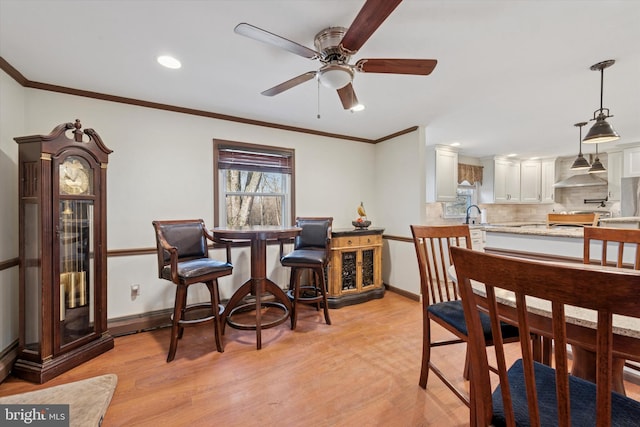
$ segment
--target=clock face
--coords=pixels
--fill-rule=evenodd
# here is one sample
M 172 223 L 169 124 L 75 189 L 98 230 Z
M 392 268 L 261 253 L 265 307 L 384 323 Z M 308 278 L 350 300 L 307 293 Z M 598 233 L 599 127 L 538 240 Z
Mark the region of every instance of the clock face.
M 59 167 L 59 185 L 61 194 L 74 195 L 78 195 L 89 194 L 89 190 L 90 184 L 88 167 L 83 164 L 78 158 L 68 157 Z

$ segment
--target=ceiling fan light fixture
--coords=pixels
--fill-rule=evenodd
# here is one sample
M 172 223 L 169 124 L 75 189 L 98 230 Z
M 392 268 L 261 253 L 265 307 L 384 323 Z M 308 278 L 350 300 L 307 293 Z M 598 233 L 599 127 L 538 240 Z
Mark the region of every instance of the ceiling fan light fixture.
M 322 67 L 318 73 L 318 81 L 324 86 L 330 89 L 341 89 L 351 82 L 353 78 L 353 72 L 350 67 L 336 64 L 329 64 Z
M 600 71 L 601 76 L 600 95 L 600 108 L 594 112 L 594 119 L 596 122 L 591 128 L 583 140 L 584 143 L 601 143 L 614 141 L 619 139 L 621 137 L 606 120 L 607 118 L 612 117 L 609 113 L 609 108 L 603 108 L 603 79 L 604 69 L 612 66 L 615 62 L 615 60 L 606 60 L 590 66 L 590 69 L 594 71 Z

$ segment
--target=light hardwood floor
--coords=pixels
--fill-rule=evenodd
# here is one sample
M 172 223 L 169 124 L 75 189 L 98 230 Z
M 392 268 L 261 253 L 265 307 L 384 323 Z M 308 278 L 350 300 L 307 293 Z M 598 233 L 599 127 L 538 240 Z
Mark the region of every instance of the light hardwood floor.
M 0 396 L 29 391 L 108 373 L 118 374 L 118 385 L 102 426 L 277 426 L 468 426 L 468 410 L 434 375 L 430 375 L 427 391 L 418 386 L 421 351 L 421 304 L 388 291 L 383 298 L 331 311 L 332 326 L 324 324 L 322 313 L 306 307 L 300 310 L 297 329 L 291 332 L 287 323 L 263 332 L 263 349 L 255 350 L 255 333 L 226 328 L 224 353 L 216 353 L 211 328 L 203 327 L 186 329 L 173 362 L 165 363 L 169 340 L 168 330 L 164 329 L 116 338 L 114 349 L 40 386 L 10 377 L 0 385 Z M 433 357 L 446 372 L 461 379 L 465 345 L 457 345 L 433 350 Z M 445 333 L 440 329 L 434 329 L 435 334 Z M 631 385 L 633 392 L 637 392 L 637 386 Z

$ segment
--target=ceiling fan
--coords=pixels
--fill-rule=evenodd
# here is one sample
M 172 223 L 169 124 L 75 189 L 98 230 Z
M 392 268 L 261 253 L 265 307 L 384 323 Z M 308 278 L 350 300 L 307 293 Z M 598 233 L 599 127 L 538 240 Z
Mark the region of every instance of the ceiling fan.
M 310 71 L 261 92 L 264 96 L 274 96 L 316 77 L 322 85 L 332 89 L 336 89 L 344 109 L 352 109 L 359 104 L 352 85 L 355 72 L 421 75 L 429 75 L 437 65 L 437 60 L 429 59 L 360 59 L 354 65 L 349 64 L 349 59 L 354 55 L 401 2 L 403 0 L 367 0 L 349 28 L 339 27 L 330 27 L 321 31 L 315 36 L 314 43 L 316 51 L 307 47 L 247 23 L 240 23 L 233 29 L 236 33 L 277 47 L 306 58 L 320 61 L 323 65 L 316 71 Z

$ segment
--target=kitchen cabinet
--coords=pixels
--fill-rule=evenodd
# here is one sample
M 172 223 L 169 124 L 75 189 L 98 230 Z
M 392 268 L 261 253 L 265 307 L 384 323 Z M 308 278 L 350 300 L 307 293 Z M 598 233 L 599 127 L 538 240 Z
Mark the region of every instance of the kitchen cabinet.
M 426 177 L 426 192 L 426 202 L 448 202 L 455 201 L 457 196 L 458 176 L 458 152 L 454 147 L 437 145 L 433 147 L 427 147 L 426 166 Z
M 555 172 L 555 168 L 556 158 L 552 159 L 546 159 L 541 161 L 541 203 L 554 203 L 555 199 L 554 185 L 556 181 Z
M 611 152 L 607 153 L 607 162 L 608 196 L 608 201 L 620 201 L 621 197 L 621 181 L 623 170 L 623 151 L 618 151 L 616 152 Z
M 483 175 L 483 183 L 480 190 L 479 203 L 513 203 L 520 202 L 520 161 L 516 160 L 515 161 L 504 158 L 483 159 L 484 174 Z
M 484 251 L 485 239 L 485 234 L 486 234 L 484 230 L 479 228 L 470 228 L 470 234 L 472 246 L 472 250 Z
M 536 203 L 541 201 L 541 161 L 522 161 L 520 166 L 521 178 L 521 190 L 520 201 L 526 203 Z
M 338 308 L 367 301 L 376 298 L 382 298 L 384 294 L 384 287 L 382 281 L 381 267 L 382 263 L 382 235 L 383 229 L 375 228 L 366 230 L 336 230 L 332 231 L 331 250 L 331 258 L 328 294 L 328 303 L 330 308 Z
M 634 147 L 630 148 L 624 149 L 623 154 L 623 160 L 624 164 L 623 171 L 623 176 L 626 177 L 640 176 L 640 147 Z

